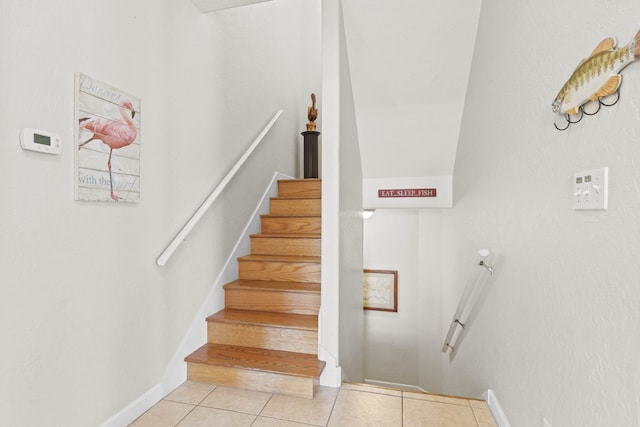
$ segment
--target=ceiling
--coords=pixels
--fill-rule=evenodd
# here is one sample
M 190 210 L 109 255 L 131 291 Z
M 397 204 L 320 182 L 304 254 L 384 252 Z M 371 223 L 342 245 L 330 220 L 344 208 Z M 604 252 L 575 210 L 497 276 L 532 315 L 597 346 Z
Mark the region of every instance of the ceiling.
M 452 0 L 342 0 L 345 28 L 364 178 L 438 176 L 452 176 L 458 138 L 481 4 L 480 0 L 470 1 Z M 395 163 L 389 159 L 403 159 Z
M 481 5 L 481 0 L 342 0 L 343 13 L 364 178 L 381 178 L 447 176 L 452 175 Z M 204 12 L 262 2 L 271 0 L 191 0 Z

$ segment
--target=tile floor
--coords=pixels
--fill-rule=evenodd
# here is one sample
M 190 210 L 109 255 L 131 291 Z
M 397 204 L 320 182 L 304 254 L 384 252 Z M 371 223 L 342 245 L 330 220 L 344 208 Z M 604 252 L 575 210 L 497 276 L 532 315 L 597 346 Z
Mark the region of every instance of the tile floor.
M 485 402 L 472 400 L 396 390 L 360 384 L 344 383 L 340 389 L 320 387 L 313 400 L 204 384 L 187 381 L 132 423 L 130 427 L 193 427 L 197 426 L 236 427 L 305 427 L 314 426 L 337 427 L 496 427 L 495 423 Z

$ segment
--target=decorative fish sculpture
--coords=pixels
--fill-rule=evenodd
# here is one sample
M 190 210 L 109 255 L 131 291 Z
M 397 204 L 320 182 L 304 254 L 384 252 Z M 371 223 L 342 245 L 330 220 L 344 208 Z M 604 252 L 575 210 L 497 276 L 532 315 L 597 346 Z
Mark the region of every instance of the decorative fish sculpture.
M 578 114 L 584 104 L 590 101 L 595 101 L 617 92 L 621 83 L 621 76 L 619 72 L 625 67 L 640 57 L 640 30 L 632 41 L 624 47 L 616 49 L 616 39 L 611 37 L 607 38 L 600 42 L 588 58 L 583 59 L 568 80 L 561 89 L 552 104 L 552 111 L 557 114 L 566 115 Z

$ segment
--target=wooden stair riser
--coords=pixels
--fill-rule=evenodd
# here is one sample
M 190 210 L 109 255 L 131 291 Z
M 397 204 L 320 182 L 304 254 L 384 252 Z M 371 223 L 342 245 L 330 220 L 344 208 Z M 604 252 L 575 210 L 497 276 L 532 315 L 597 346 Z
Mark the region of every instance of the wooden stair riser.
M 270 213 L 273 215 L 321 215 L 321 199 L 312 199 L 314 198 L 306 199 L 284 198 L 272 198 L 270 201 Z
M 278 180 L 278 193 L 279 197 L 300 197 L 321 198 L 321 180 Z
M 249 325 L 228 323 L 208 322 L 208 343 L 221 344 L 252 347 L 295 352 L 300 353 L 317 354 L 318 342 L 318 335 L 317 331 L 257 325 Z
M 317 315 L 319 311 L 320 301 L 320 294 L 316 293 L 283 291 L 266 291 L 258 289 L 225 289 L 225 308 L 229 309 L 246 310 L 269 311 L 280 313 L 286 313 L 312 315 Z
M 258 280 L 273 281 L 292 282 L 319 283 L 321 276 L 321 266 L 317 263 L 295 262 L 283 262 L 247 261 L 239 260 L 239 279 L 244 280 Z
M 263 215 L 261 223 L 261 232 L 266 234 L 271 233 L 321 233 L 321 217 L 317 216 L 279 216 Z
M 191 381 L 200 382 L 265 392 L 272 393 L 284 394 L 312 399 L 319 383 L 318 379 L 293 376 L 261 371 L 222 366 L 206 365 L 188 362 L 187 365 L 187 378 Z
M 321 240 L 317 237 L 301 237 L 297 238 L 281 237 L 271 237 L 265 234 L 251 237 L 251 254 L 256 255 L 273 255 L 296 256 L 321 256 Z

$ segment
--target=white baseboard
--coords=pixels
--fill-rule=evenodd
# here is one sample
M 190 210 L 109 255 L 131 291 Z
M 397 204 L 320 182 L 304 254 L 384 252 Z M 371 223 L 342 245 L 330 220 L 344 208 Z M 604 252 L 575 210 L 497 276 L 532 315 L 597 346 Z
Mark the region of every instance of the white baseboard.
M 324 361 L 325 361 L 325 366 L 321 374 L 319 382 L 321 386 L 336 388 L 340 388 L 342 381 L 342 370 L 338 363 L 337 359 L 319 343 L 318 354 L 318 359 Z
M 511 427 L 511 426 L 506 416 L 499 403 L 494 391 L 488 388 L 485 399 L 493 417 L 498 427 Z
M 130 424 L 150 408 L 162 399 L 162 388 L 160 383 L 149 390 L 129 405 L 100 425 L 100 427 L 118 427 L 127 426 Z

